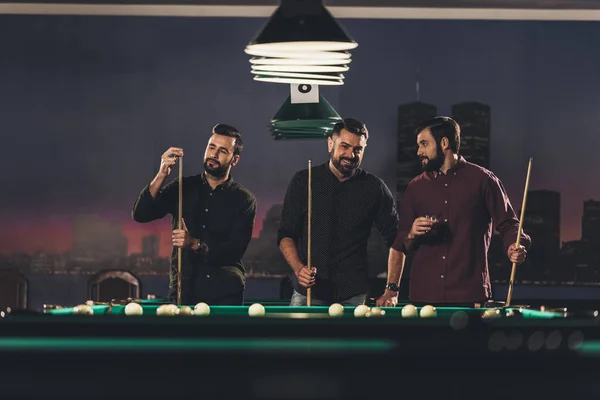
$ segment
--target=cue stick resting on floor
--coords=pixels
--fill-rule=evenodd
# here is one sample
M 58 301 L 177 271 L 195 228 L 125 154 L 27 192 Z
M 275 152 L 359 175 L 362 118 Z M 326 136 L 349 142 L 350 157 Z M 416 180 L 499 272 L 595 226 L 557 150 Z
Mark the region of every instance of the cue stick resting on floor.
M 523 222 L 526 207 L 526 203 L 531 170 L 532 162 L 533 158 L 530 158 L 529 161 L 524 191 L 520 218 L 516 242 L 517 250 L 520 245 L 520 240 L 522 232 Z M 513 261 L 512 267 L 509 284 L 507 297 L 505 307 L 510 307 L 511 301 L 517 264 Z
M 308 162 L 308 216 L 307 239 L 307 264 L 308 268 L 312 270 L 311 259 L 311 215 L 312 209 L 311 174 L 311 159 Z M 307 287 L 307 306 L 311 306 L 311 287 Z

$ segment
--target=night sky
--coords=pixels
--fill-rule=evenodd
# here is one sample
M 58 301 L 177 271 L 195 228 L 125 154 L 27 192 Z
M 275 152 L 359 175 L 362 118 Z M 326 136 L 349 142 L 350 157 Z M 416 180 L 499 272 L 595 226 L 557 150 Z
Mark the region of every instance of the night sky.
M 265 127 L 289 94 L 288 85 L 253 82 L 244 47 L 264 22 L 260 19 L 230 18 L 205 19 L 132 17 L 1 16 L 0 21 L 0 126 L 3 172 L 0 176 L 0 253 L 46 251 L 54 253 L 70 250 L 73 240 L 72 221 L 77 214 L 94 213 L 121 223 L 133 253 L 141 249 L 141 236 L 152 232 L 162 234 L 161 254 L 169 252 L 169 221 L 143 225 L 131 221 L 130 210 L 141 188 L 155 176 L 161 153 L 173 144 L 185 148 L 184 175 L 200 173 L 205 145 L 213 125 L 218 122 L 234 125 L 244 133 L 245 147 L 240 164 L 234 168 L 234 178 L 254 192 L 259 200 L 256 236 L 271 205 L 281 202 L 288 182 L 295 170 L 327 160 L 326 141 L 275 142 Z M 343 87 L 321 87 L 321 92 L 342 116 L 363 119 L 371 134 L 362 167 L 382 177 L 394 192 L 395 188 L 397 105 L 415 101 L 415 70 L 420 69 L 420 100 L 437 105 L 440 114 L 449 114 L 452 104 L 474 100 L 491 105 L 492 112 L 491 169 L 502 179 L 517 212 L 520 207 L 529 157 L 535 157 L 530 188 L 557 190 L 562 194 L 562 241 L 579 239 L 583 200 L 600 198 L 596 157 L 600 142 L 597 130 L 600 99 L 600 24 L 593 22 L 426 21 L 406 20 L 341 20 L 358 44 Z

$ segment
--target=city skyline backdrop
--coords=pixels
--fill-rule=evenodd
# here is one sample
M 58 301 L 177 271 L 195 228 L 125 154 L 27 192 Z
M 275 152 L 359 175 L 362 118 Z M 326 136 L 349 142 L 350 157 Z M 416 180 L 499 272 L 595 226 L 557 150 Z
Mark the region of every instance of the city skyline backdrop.
M 142 237 L 154 233 L 161 238 L 161 255 L 170 254 L 170 224 L 167 219 L 144 226 L 131 221 L 130 213 L 135 197 L 156 172 L 161 153 L 173 144 L 187 148 L 183 174 L 200 173 L 205 144 L 213 123 L 224 122 L 239 127 L 247 143 L 239 166 L 233 169 L 233 177 L 254 192 L 259 200 L 255 237 L 269 208 L 282 202 L 287 184 L 295 171 L 305 168 L 309 158 L 315 164 L 327 161 L 326 141 L 274 142 L 265 127 L 289 93 L 289 86 L 253 82 L 243 47 L 265 21 L 253 18 L 210 19 L 50 16 L 1 16 L 0 41 L 5 52 L 0 64 L 0 122 L 8 170 L 0 178 L 4 193 L 0 198 L 0 253 L 47 251 L 57 253 L 70 251 L 74 240 L 73 224 L 76 215 L 93 214 L 122 225 L 130 253 L 140 252 Z M 503 180 L 516 212 L 520 209 L 528 158 L 534 157 L 530 188 L 561 192 L 561 241 L 579 240 L 584 200 L 600 198 L 600 186 L 595 183 L 595 153 L 599 145 L 597 108 L 600 92 L 586 89 L 598 86 L 600 31 L 594 22 L 343 20 L 343 24 L 358 43 L 344 87 L 319 89 L 340 115 L 364 120 L 371 134 L 362 167 L 382 178 L 394 193 L 396 189 L 396 146 L 398 138 L 398 107 L 418 100 L 437 107 L 437 114 L 450 115 L 452 105 L 475 101 L 491 107 L 491 170 Z M 225 23 L 231 27 L 228 37 L 211 34 Z M 416 91 L 417 70 L 420 90 Z

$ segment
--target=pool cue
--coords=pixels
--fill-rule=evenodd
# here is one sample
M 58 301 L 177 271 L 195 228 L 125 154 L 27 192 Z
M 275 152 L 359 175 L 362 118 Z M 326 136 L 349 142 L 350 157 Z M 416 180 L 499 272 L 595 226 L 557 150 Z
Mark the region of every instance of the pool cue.
M 308 162 L 308 217 L 307 240 L 307 263 L 308 267 L 312 272 L 311 261 L 311 224 L 312 204 L 311 179 L 312 181 L 311 172 L 311 159 Z M 307 306 L 311 306 L 311 287 L 307 287 Z
M 178 202 L 178 229 L 181 230 L 182 228 L 182 181 L 183 177 L 182 162 L 182 157 L 179 160 L 179 178 L 178 187 L 179 191 Z M 181 278 L 182 260 L 182 249 L 180 246 L 177 253 L 178 259 L 178 272 L 177 277 L 178 281 L 177 292 L 177 305 L 181 307 L 181 294 L 182 290 L 181 286 L 182 276 Z
M 516 243 L 517 248 L 519 248 L 522 231 L 524 217 L 526 205 L 527 196 L 529 183 L 532 163 L 533 158 L 530 157 L 529 161 L 524 193 L 522 202 L 522 206 L 521 211 L 517 236 Z M 513 289 L 516 270 L 516 266 L 517 264 L 513 262 L 512 267 L 510 278 L 508 292 L 505 307 L 509 307 L 511 302 Z

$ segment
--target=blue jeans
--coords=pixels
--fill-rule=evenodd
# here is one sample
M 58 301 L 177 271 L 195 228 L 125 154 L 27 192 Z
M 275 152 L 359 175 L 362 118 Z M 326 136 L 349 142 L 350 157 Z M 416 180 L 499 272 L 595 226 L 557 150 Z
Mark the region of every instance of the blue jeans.
M 294 290 L 290 302 L 290 306 L 307 306 L 307 297 L 301 294 Z M 366 299 L 366 294 L 362 294 L 353 297 L 342 302 L 339 304 L 346 306 L 356 306 L 364 304 Z M 311 305 L 318 306 L 329 306 L 333 303 L 313 298 L 311 298 Z

